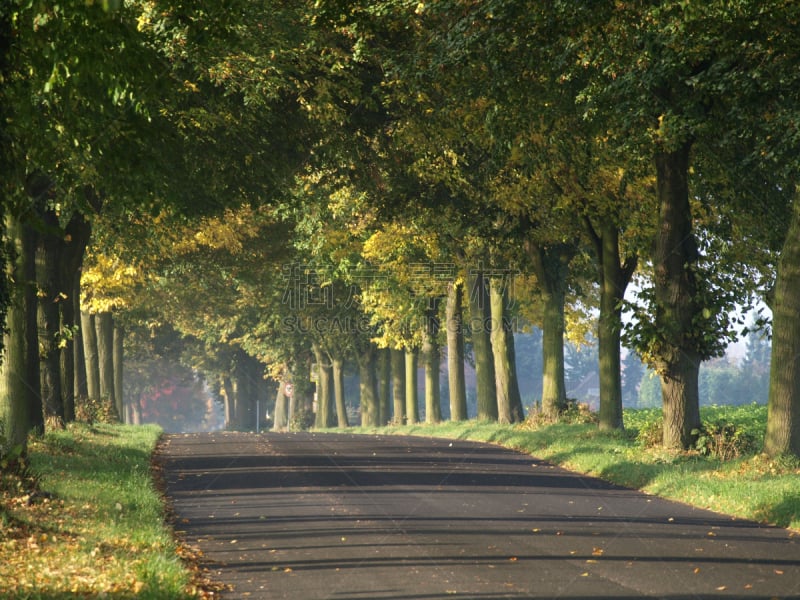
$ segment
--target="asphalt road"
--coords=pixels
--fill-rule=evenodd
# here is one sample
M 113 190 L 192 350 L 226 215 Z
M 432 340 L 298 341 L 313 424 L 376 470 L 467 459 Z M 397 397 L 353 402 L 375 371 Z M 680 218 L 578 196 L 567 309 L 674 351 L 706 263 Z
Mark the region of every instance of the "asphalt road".
M 202 551 L 215 578 L 234 587 L 224 598 L 370 600 L 545 598 L 584 599 L 661 598 L 672 600 L 704 598 L 800 598 L 800 535 L 669 502 L 571 473 L 519 453 L 477 443 L 394 436 L 389 437 L 321 434 L 217 434 L 168 435 L 159 451 L 176 517 L 176 526 L 188 542 Z

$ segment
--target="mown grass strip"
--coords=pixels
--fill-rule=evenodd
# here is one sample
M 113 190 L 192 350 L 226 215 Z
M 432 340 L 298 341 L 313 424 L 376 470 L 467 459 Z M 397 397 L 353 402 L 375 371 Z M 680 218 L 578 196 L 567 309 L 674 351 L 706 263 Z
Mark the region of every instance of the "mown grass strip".
M 181 558 L 181 550 L 164 521 L 164 505 L 151 473 L 151 457 L 160 434 L 159 428 L 112 425 L 75 425 L 64 431 L 52 433 L 31 443 L 29 453 L 29 471 L 39 484 L 33 490 L 6 485 L 0 506 L 0 597 L 26 599 L 81 597 L 103 597 L 171 600 L 196 597 L 203 593 L 193 587 L 193 574 Z
M 648 493 L 731 515 L 800 531 L 800 462 L 794 459 L 772 460 L 756 451 L 727 461 L 693 452 L 669 452 L 646 444 L 637 434 L 652 428 L 661 415 L 659 410 L 625 411 L 626 432 L 606 434 L 590 423 L 578 423 L 501 425 L 480 421 L 348 429 L 348 432 L 418 435 L 488 442 L 519 450 L 579 472 L 597 476 L 614 483 L 640 489 Z M 753 405 L 742 407 L 710 407 L 700 410 L 704 423 L 729 422 L 754 437 L 756 449 L 762 446 L 766 422 L 766 407 Z

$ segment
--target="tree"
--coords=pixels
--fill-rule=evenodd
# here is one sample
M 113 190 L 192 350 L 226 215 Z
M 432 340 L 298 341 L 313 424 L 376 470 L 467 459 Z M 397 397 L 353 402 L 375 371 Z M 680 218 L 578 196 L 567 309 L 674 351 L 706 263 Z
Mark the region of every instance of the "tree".
M 469 306 L 470 324 L 469 328 L 476 373 L 477 419 L 496 421 L 498 417 L 497 396 L 495 369 L 490 336 L 491 310 L 489 291 L 489 283 L 483 270 L 477 269 L 470 272 L 468 281 L 469 285 Z
M 698 155 L 710 160 L 717 155 L 713 146 L 741 121 L 764 99 L 759 86 L 747 83 L 758 68 L 751 60 L 753 49 L 768 41 L 761 19 L 762 7 L 740 2 L 734 7 L 726 3 L 651 5 L 638 3 L 605 5 L 591 12 L 577 12 L 571 24 L 583 33 L 568 35 L 578 43 L 571 46 L 564 64 L 578 66 L 563 73 L 566 78 L 579 78 L 586 83 L 577 97 L 589 117 L 613 132 L 615 143 L 633 156 L 649 158 L 655 171 L 658 224 L 652 257 L 653 277 L 651 327 L 640 327 L 640 354 L 661 376 L 665 415 L 664 444 L 668 447 L 688 447 L 699 424 L 697 384 L 700 361 L 719 354 L 727 322 L 716 317 L 727 312 L 716 300 L 708 278 L 699 271 L 702 256 L 693 223 L 690 166 L 698 163 Z
M 513 331 L 509 306 L 509 289 L 510 283 L 507 276 L 494 277 L 490 280 L 491 328 L 491 343 L 494 356 L 494 367 L 496 382 L 498 421 L 502 423 L 512 423 L 522 421 L 524 417 L 524 412 L 516 372 L 516 358 Z
M 778 264 L 774 298 L 771 304 L 773 319 L 772 353 L 767 431 L 765 441 L 765 452 L 772 456 L 787 454 L 800 455 L 800 372 L 797 368 L 796 357 L 800 355 L 800 296 L 797 292 L 797 287 L 800 282 L 800 199 L 795 197 L 791 222 Z
M 447 298 L 446 313 L 447 356 L 450 420 L 459 421 L 467 419 L 467 405 L 464 366 L 465 362 L 463 303 L 464 286 L 462 279 L 449 283 Z

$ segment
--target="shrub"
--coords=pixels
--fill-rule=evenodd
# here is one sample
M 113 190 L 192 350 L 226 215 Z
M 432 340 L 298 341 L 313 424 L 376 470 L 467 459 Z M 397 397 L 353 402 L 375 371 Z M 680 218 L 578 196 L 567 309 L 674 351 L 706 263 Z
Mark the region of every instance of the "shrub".
M 638 430 L 636 437 L 636 442 L 646 448 L 655 448 L 661 446 L 663 442 L 663 418 L 660 417 L 653 420 L 649 420 L 642 424 Z
M 734 424 L 726 421 L 717 421 L 712 423 L 705 423 L 698 429 L 693 430 L 692 434 L 697 436 L 695 447 L 697 451 L 706 456 L 712 456 L 724 461 L 736 458 L 741 456 L 755 453 L 757 446 L 756 437 Z
M 296 410 L 289 423 L 289 431 L 304 431 L 308 430 L 313 426 L 315 418 L 314 413 L 307 409 Z
M 588 404 L 579 402 L 573 399 L 568 399 L 566 405 L 558 414 L 557 422 L 569 424 L 585 424 L 598 423 L 598 419 L 597 414 L 591 411 Z M 543 414 L 541 406 L 541 401 L 536 401 L 528 412 L 528 415 L 524 422 L 523 427 L 533 429 L 546 425 L 552 424 L 554 421 Z

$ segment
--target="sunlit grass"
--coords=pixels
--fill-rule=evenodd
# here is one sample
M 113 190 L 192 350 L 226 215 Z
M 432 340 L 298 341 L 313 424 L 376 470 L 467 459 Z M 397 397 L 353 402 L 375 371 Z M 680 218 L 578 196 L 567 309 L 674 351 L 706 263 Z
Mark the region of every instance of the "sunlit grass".
M 347 431 L 430 436 L 489 442 L 525 452 L 580 472 L 597 476 L 614 483 L 641 489 L 649 493 L 736 516 L 800 530 L 800 462 L 793 460 L 772 460 L 756 452 L 726 461 L 692 452 L 674 452 L 648 446 L 636 437 L 640 431 L 645 431 L 661 418 L 661 410 L 630 410 L 625 412 L 626 432 L 601 433 L 595 424 L 503 425 L 472 420 L 458 423 L 424 424 L 378 428 L 356 428 Z M 758 448 L 762 446 L 766 422 L 766 407 L 751 405 L 734 407 L 708 407 L 700 410 L 704 422 L 713 423 L 719 421 L 734 423 L 738 428 L 754 437 Z
M 179 549 L 164 521 L 164 507 L 150 471 L 150 459 L 160 433 L 156 427 L 96 426 L 74 425 L 65 431 L 52 433 L 30 445 L 30 470 L 40 481 L 34 497 L 5 495 L 4 502 L 3 535 L 0 542 L 0 596 L 10 598 L 111 597 L 118 598 L 175 599 L 194 597 L 191 573 L 179 556 Z

